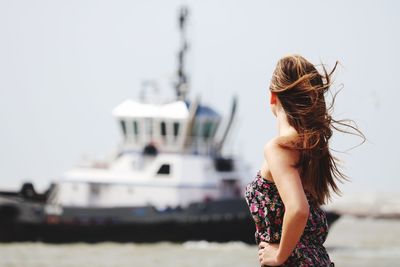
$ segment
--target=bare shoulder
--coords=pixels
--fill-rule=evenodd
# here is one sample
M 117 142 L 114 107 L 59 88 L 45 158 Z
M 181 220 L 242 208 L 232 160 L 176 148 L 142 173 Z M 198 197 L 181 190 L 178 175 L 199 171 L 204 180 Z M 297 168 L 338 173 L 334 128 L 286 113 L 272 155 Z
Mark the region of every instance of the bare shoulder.
M 295 149 L 290 149 L 285 146 L 290 143 L 297 142 L 296 136 L 279 136 L 274 138 L 273 138 L 267 142 L 264 146 L 264 157 L 268 163 L 273 157 L 274 160 L 281 160 L 285 163 L 289 165 L 293 165 L 298 161 L 299 157 L 299 151 Z
M 273 150 L 278 148 L 280 143 L 279 144 L 279 140 L 278 138 L 280 137 L 275 137 L 273 138 L 267 142 L 264 146 L 264 153 L 269 150 Z

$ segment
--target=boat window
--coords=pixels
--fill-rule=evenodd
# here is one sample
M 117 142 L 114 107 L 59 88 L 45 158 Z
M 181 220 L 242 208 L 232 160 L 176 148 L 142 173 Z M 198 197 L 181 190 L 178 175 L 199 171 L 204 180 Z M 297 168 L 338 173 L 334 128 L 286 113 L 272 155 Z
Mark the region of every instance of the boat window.
M 204 139 L 208 139 L 211 135 L 213 127 L 213 123 L 210 121 L 206 121 L 203 126 L 203 135 Z
M 198 135 L 199 123 L 196 119 L 196 121 L 194 123 L 191 135 L 193 136 L 197 136 Z
M 151 136 L 152 136 L 153 132 L 153 126 L 152 122 L 153 122 L 152 118 L 149 118 L 145 119 L 146 135 Z
M 126 137 L 127 132 L 126 128 L 126 124 L 124 120 L 120 120 L 120 123 L 122 131 L 124 136 Z
M 217 129 L 219 125 L 219 122 L 218 121 L 214 121 L 213 124 L 211 135 L 211 136 L 215 136 Z
M 162 136 L 166 136 L 166 124 L 163 120 L 161 123 L 161 134 Z
M 178 136 L 179 132 L 179 122 L 174 122 L 173 125 L 174 135 L 175 137 Z
M 135 119 L 133 122 L 134 135 L 137 136 L 138 134 L 138 123 Z
M 101 190 L 101 185 L 97 183 L 91 183 L 90 186 L 90 193 L 93 195 L 99 195 Z
M 162 164 L 158 171 L 157 170 L 157 174 L 170 174 L 170 164 Z

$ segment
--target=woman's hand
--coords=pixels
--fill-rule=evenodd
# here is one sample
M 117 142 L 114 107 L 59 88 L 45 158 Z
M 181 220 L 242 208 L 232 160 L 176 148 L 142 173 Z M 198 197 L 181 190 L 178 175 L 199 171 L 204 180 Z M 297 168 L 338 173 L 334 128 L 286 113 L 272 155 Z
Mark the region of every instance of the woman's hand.
M 261 266 L 266 266 L 264 265 L 271 266 L 278 266 L 282 264 L 283 262 L 282 260 L 278 259 L 278 252 L 279 244 L 272 244 L 261 241 L 259 244 L 259 252 L 258 250 L 259 260 Z

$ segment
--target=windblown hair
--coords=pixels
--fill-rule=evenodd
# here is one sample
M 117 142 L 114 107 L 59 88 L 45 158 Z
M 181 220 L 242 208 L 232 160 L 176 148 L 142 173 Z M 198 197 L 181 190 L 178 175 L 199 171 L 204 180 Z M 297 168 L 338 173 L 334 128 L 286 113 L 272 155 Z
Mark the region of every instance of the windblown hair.
M 319 205 L 325 204 L 331 197 L 331 188 L 336 194 L 340 195 L 340 191 L 337 184 L 337 181 L 349 180 L 347 176 L 338 169 L 339 159 L 331 154 L 328 142 L 332 135 L 334 129 L 344 133 L 348 133 L 363 137 L 363 144 L 366 139 L 360 130 L 355 126 L 351 125 L 352 120 L 334 120 L 331 115 L 333 106 L 337 93 L 334 95 L 330 106 L 326 107 L 325 94 L 328 92 L 331 85 L 331 77 L 339 63 L 337 62 L 329 74 L 322 64 L 322 74 L 320 74 L 314 65 L 301 56 L 297 55 L 290 55 L 279 60 L 271 80 L 270 91 L 276 93 L 288 118 L 289 124 L 297 130 L 298 135 L 294 142 L 290 142 L 281 145 L 287 148 L 300 150 L 300 159 L 294 167 L 298 168 L 303 185 L 307 185 L 309 189 Z M 356 132 L 350 132 L 333 126 L 333 123 L 348 127 Z

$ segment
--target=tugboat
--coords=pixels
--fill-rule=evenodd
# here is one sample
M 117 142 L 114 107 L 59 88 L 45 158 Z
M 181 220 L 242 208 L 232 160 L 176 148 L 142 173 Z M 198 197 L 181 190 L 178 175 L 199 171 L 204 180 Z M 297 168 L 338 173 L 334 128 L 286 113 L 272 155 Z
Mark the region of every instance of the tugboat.
M 37 194 L 32 184 L 24 184 L 20 192 L 3 192 L 0 196 L 0 241 L 39 241 L 52 243 L 113 241 L 118 242 L 141 242 L 203 240 L 222 242 L 237 240 L 251 244 L 255 244 L 254 235 L 255 228 L 244 198 L 244 189 L 252 175 L 239 155 L 223 155 L 222 150 L 234 122 L 237 108 L 237 97 L 233 98 L 230 116 L 222 130 L 222 116 L 213 108 L 200 102 L 199 96 L 192 101 L 188 99 L 189 80 L 184 67 L 186 53 L 188 48 L 185 31 L 188 9 L 184 7 L 180 10 L 179 23 L 182 43 L 178 56 L 177 80 L 174 85 L 176 98 L 166 102 L 128 99 L 113 109 L 113 113 L 122 134 L 122 141 L 115 155 L 108 162 L 93 162 L 80 165 L 67 172 L 51 185 L 45 193 Z M 330 221 L 337 219 L 338 215 L 330 214 Z M 221 134 L 218 138 L 217 129 Z

